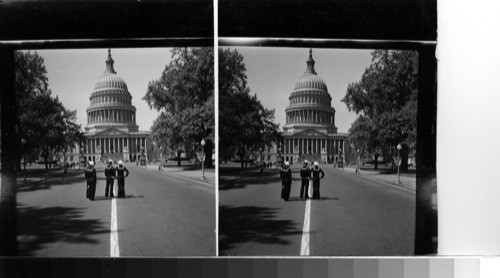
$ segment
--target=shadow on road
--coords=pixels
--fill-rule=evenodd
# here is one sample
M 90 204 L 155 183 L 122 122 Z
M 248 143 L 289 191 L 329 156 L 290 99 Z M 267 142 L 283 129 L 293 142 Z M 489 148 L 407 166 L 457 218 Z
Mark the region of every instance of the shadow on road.
M 246 171 L 240 171 L 236 173 L 227 174 L 221 173 L 219 177 L 219 190 L 242 189 L 249 185 L 261 185 L 275 183 L 280 183 L 279 172 L 273 171 L 266 171 L 261 173 L 257 170 L 248 170 Z
M 83 208 L 61 207 L 53 207 L 43 208 L 19 205 L 17 210 L 18 216 L 18 240 L 19 254 L 22 256 L 32 256 L 36 254 L 36 251 L 43 249 L 45 244 L 55 243 L 92 244 L 98 244 L 101 243 L 91 237 L 94 235 L 110 232 L 109 227 L 105 227 L 104 223 L 96 219 L 81 219 L 83 212 Z
M 115 198 L 117 199 L 121 199 L 122 198 L 112 197 L 114 198 L 110 197 L 100 196 L 96 196 L 93 201 L 110 201 Z M 124 199 L 142 198 L 144 198 L 144 195 L 126 195 Z
M 278 210 L 276 209 L 252 206 L 237 207 L 229 206 L 219 206 L 219 249 L 220 255 L 228 255 L 228 253 L 237 243 L 247 243 L 249 242 L 282 245 L 287 245 L 292 243 L 290 241 L 283 239 L 286 235 L 302 234 L 301 230 L 295 228 L 292 220 L 278 220 L 274 219 Z
M 83 172 L 78 172 L 69 172 L 66 174 L 58 173 L 51 176 L 44 177 L 44 179 L 35 182 L 23 184 L 25 183 L 19 183 L 18 191 L 21 192 L 27 191 L 44 190 L 49 189 L 53 186 L 68 185 L 78 183 L 82 184 L 82 186 L 85 186 L 86 182 L 84 177 Z

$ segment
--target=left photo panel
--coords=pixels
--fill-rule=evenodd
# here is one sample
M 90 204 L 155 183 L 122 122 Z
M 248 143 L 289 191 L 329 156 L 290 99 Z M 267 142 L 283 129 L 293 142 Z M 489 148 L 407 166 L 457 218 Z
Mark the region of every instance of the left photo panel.
M 2 129 L 15 130 L 13 137 L 3 137 L 7 131 L 2 130 L 2 143 L 9 138 L 7 143 L 17 149 L 2 153 L 2 173 L 2 218 L 11 220 L 12 227 L 1 227 L 4 235 L 8 229 L 15 234 L 15 242 L 4 237 L 1 244 L 11 244 L 19 256 L 51 257 L 141 257 L 216 256 L 216 196 L 214 163 L 215 153 L 214 82 L 214 47 L 183 47 L 52 49 L 19 49 L 14 52 L 13 61 L 15 94 L 2 98 Z M 5 107 L 15 114 L 15 122 L 7 121 Z M 7 208 L 15 201 L 15 211 Z

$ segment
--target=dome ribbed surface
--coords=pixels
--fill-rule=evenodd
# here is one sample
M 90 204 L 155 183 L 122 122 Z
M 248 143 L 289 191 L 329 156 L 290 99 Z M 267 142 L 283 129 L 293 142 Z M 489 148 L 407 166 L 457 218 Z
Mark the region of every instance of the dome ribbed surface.
M 310 90 L 312 89 L 319 90 L 323 91 L 327 93 L 328 92 L 326 84 L 323 80 L 323 79 L 318 76 L 314 74 L 308 73 L 306 73 L 295 83 L 294 92 L 300 90 Z
M 121 77 L 114 73 L 110 72 L 106 72 L 102 74 L 98 80 L 95 85 L 94 91 L 100 90 L 103 89 L 120 89 L 128 91 L 128 90 L 127 86 L 125 82 Z

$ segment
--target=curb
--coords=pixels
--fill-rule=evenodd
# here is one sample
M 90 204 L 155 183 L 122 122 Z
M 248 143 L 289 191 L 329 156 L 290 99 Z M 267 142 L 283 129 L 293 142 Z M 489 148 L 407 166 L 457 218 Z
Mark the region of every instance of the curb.
M 383 185 L 389 186 L 394 188 L 397 189 L 411 193 L 416 193 L 416 191 L 400 186 L 399 186 L 386 182 L 375 179 L 369 179 L 366 175 L 360 174 L 358 175 L 352 175 L 352 176 L 369 181 L 377 183 Z M 347 172 L 337 169 L 339 172 L 343 172 L 347 174 Z M 355 174 L 355 173 L 348 172 L 350 173 L 348 174 Z
M 179 180 L 187 181 L 191 182 L 195 182 L 199 184 L 208 186 L 214 188 L 215 188 L 215 185 L 201 180 L 202 179 L 197 179 L 185 177 L 169 173 L 168 176 Z M 160 171 L 153 171 L 155 170 L 151 171 L 155 174 L 166 176 L 166 175 L 159 172 Z

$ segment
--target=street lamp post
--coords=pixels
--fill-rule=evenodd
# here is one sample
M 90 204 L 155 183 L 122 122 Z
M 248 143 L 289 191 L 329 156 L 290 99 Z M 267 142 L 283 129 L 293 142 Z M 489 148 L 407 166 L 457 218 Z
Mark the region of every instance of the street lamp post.
M 24 182 L 26 182 L 26 171 L 25 167 L 26 169 L 25 153 L 25 147 L 26 141 L 23 137 L 21 141 L 23 148 L 23 167 L 24 171 L 23 169 Z
M 204 173 L 204 164 L 205 158 L 204 147 L 206 143 L 204 139 L 203 138 L 201 142 L 202 150 L 202 180 L 205 180 L 206 179 Z
M 360 154 L 360 150 L 358 147 L 357 152 L 357 161 L 358 159 L 357 164 L 358 164 L 357 171 L 355 172 L 360 173 L 361 163 Z
M 398 144 L 397 146 L 398 154 L 398 158 L 397 163 L 398 163 L 397 167 L 398 173 L 398 184 L 401 184 L 400 177 L 400 166 L 401 164 L 400 151 L 402 148 L 401 144 Z
M 79 161 L 80 159 L 79 164 L 79 169 L 81 168 L 85 168 L 85 160 L 84 149 L 82 146 L 80 149 L 80 156 Z

